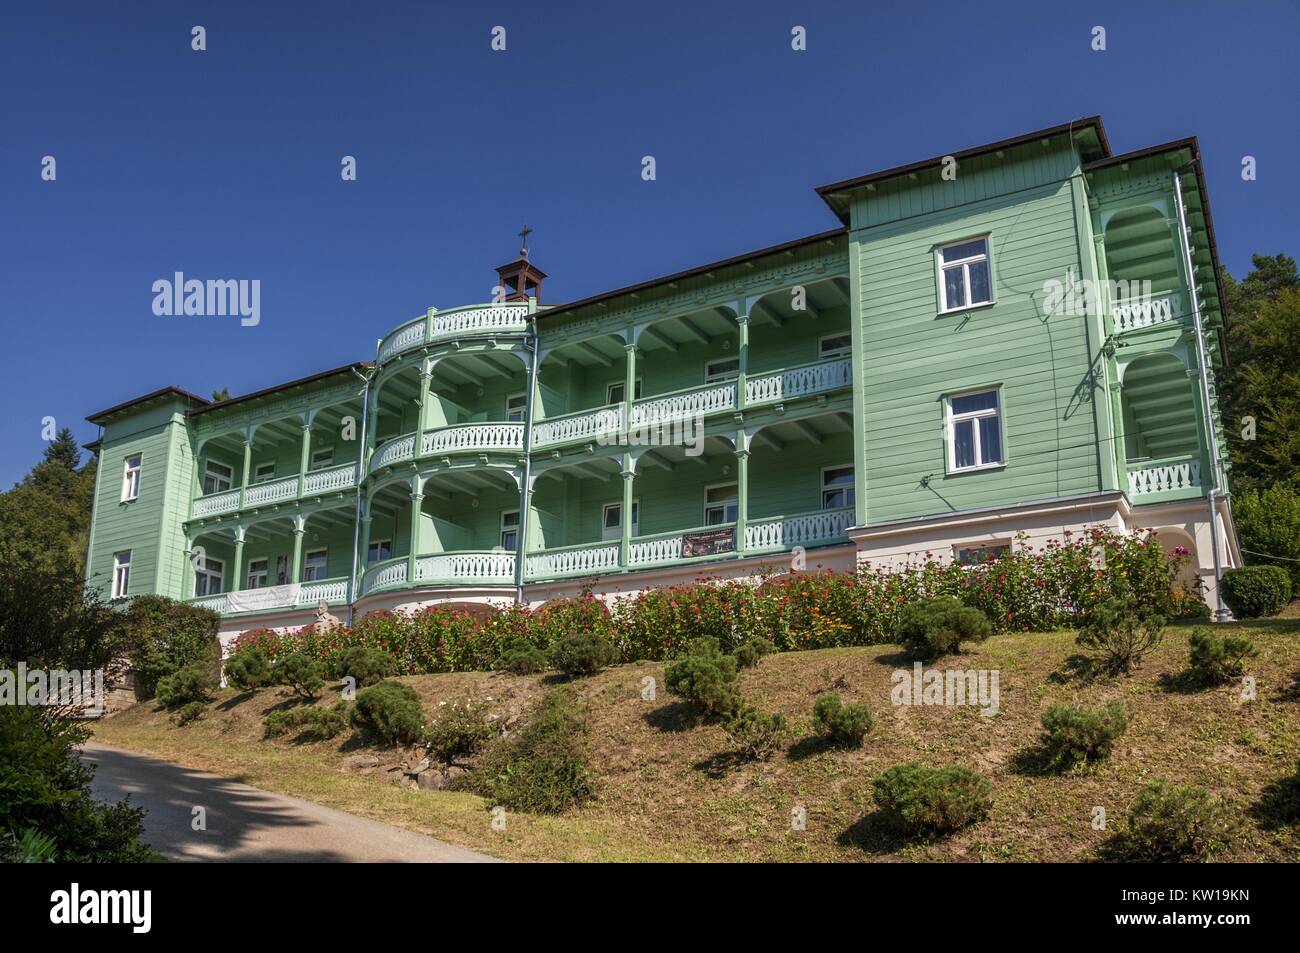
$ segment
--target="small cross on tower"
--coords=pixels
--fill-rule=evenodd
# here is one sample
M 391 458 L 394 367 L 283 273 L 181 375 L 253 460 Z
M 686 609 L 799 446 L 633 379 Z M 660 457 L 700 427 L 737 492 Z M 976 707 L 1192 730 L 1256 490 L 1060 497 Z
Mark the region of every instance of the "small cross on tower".
M 527 259 L 529 254 L 528 247 L 528 236 L 534 231 L 526 223 L 518 234 L 521 239 L 520 257 Z
M 528 239 L 533 229 L 525 224 L 517 235 L 521 240 L 521 247 L 518 256 L 515 260 L 497 268 L 499 283 L 506 291 L 505 301 L 510 302 L 523 302 L 533 299 L 539 303 L 541 299 L 541 282 L 547 275 L 529 261 Z

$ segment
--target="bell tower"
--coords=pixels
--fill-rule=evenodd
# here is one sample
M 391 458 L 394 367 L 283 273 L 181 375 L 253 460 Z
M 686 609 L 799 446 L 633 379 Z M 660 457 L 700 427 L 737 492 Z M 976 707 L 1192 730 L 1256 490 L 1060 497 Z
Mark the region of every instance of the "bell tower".
M 525 302 L 532 296 L 540 305 L 541 299 L 541 283 L 548 276 L 529 261 L 528 237 L 533 230 L 525 225 L 519 234 L 521 246 L 518 258 L 496 269 L 501 287 L 505 289 L 507 302 Z

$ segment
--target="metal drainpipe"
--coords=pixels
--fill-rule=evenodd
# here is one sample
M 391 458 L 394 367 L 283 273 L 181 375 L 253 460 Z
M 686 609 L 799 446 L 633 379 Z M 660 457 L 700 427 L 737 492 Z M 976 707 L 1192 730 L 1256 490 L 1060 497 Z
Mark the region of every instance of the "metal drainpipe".
M 369 396 L 371 377 L 361 374 L 354 367 L 352 371 L 364 381 L 363 396 L 363 410 L 360 433 L 362 446 L 358 456 L 357 469 L 357 500 L 354 518 L 354 534 L 352 566 L 348 594 L 348 624 L 350 628 L 353 623 L 353 604 L 356 600 L 356 593 L 360 523 L 363 497 L 362 483 L 364 476 L 366 442 L 368 430 Z
M 533 402 L 537 394 L 537 316 L 529 315 L 528 332 L 524 336 L 524 342 L 528 350 L 528 398 L 524 403 L 524 477 L 519 486 L 519 531 L 515 537 L 515 602 L 524 604 L 524 559 L 528 549 L 528 516 L 529 504 L 528 483 L 533 477 Z
M 531 477 L 531 465 L 533 406 L 535 398 L 538 358 L 535 315 L 530 315 L 525 340 L 530 357 L 529 366 L 529 381 L 524 420 L 524 465 L 520 491 L 520 515 L 516 543 L 515 578 L 516 602 L 521 605 L 524 601 L 523 595 L 529 507 L 529 484 Z
M 1180 237 L 1193 314 L 1198 358 L 1198 367 L 1204 410 L 1204 422 L 1212 472 L 1212 487 L 1208 496 L 1210 528 L 1216 584 L 1217 619 L 1222 620 L 1227 614 L 1222 595 L 1222 565 L 1217 518 L 1217 505 L 1221 484 L 1221 462 L 1214 425 L 1208 380 L 1207 361 L 1201 312 L 1188 233 L 1180 176 L 1185 171 L 1195 166 L 1196 159 L 1172 172 L 1177 208 Z

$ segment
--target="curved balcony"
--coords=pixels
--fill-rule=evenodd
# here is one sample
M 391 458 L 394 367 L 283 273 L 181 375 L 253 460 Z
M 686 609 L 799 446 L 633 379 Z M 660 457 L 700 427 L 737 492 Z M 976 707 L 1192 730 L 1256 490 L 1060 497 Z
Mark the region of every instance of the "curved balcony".
M 1120 334 L 1177 320 L 1180 314 L 1179 299 L 1178 295 L 1167 295 L 1153 298 L 1115 304 L 1111 309 L 1112 319 L 1115 332 Z
M 590 440 L 606 435 L 619 433 L 623 430 L 624 408 L 621 403 L 591 410 L 576 412 L 542 420 L 533 425 L 533 447 L 540 448 L 569 442 Z
M 377 362 L 381 365 L 408 351 L 425 345 L 455 340 L 461 337 L 496 334 L 518 334 L 526 331 L 529 308 L 527 304 L 471 305 L 435 313 L 412 320 L 389 334 L 379 344 Z
M 367 473 L 372 475 L 381 470 L 416 458 L 418 446 L 419 456 L 439 455 L 464 452 L 522 452 L 524 443 L 524 428 L 522 423 L 499 422 L 452 425 L 425 431 L 417 442 L 415 432 L 388 440 L 372 456 Z
M 427 555 L 416 558 L 414 584 L 431 586 L 440 584 L 509 585 L 514 582 L 515 554 L 508 551 L 460 551 Z M 364 595 L 407 586 L 409 557 L 401 556 L 371 566 L 362 577 L 360 593 Z

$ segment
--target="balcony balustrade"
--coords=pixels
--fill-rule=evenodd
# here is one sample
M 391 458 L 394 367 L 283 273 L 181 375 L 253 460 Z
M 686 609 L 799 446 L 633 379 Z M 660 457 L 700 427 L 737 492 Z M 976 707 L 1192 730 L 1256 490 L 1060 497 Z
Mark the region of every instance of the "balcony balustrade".
M 1117 304 L 1112 306 L 1112 318 L 1116 333 L 1123 333 L 1172 321 L 1177 318 L 1177 300 L 1175 296 L 1170 295 L 1161 297 Z
M 1150 497 L 1156 494 L 1183 492 L 1199 494 L 1201 487 L 1201 467 L 1198 459 L 1187 457 L 1131 463 L 1127 468 L 1129 495 L 1134 502 L 1142 502 L 1144 497 Z
M 822 393 L 851 386 L 852 380 L 852 370 L 850 358 L 822 361 L 798 366 L 776 372 L 748 376 L 746 382 L 746 405 L 751 406 L 780 402 L 792 398 Z
M 523 304 L 473 306 L 435 313 L 432 318 L 422 317 L 409 322 L 391 333 L 379 344 L 378 361 L 382 364 L 414 348 L 470 336 L 496 334 L 519 334 L 527 330 L 528 305 Z
M 237 488 L 194 498 L 191 505 L 191 518 L 206 518 L 292 500 L 299 499 L 299 475 L 250 485 L 243 491 L 241 504 L 241 490 Z M 307 473 L 302 479 L 302 498 L 352 488 L 357 484 L 357 464 L 345 464 Z

